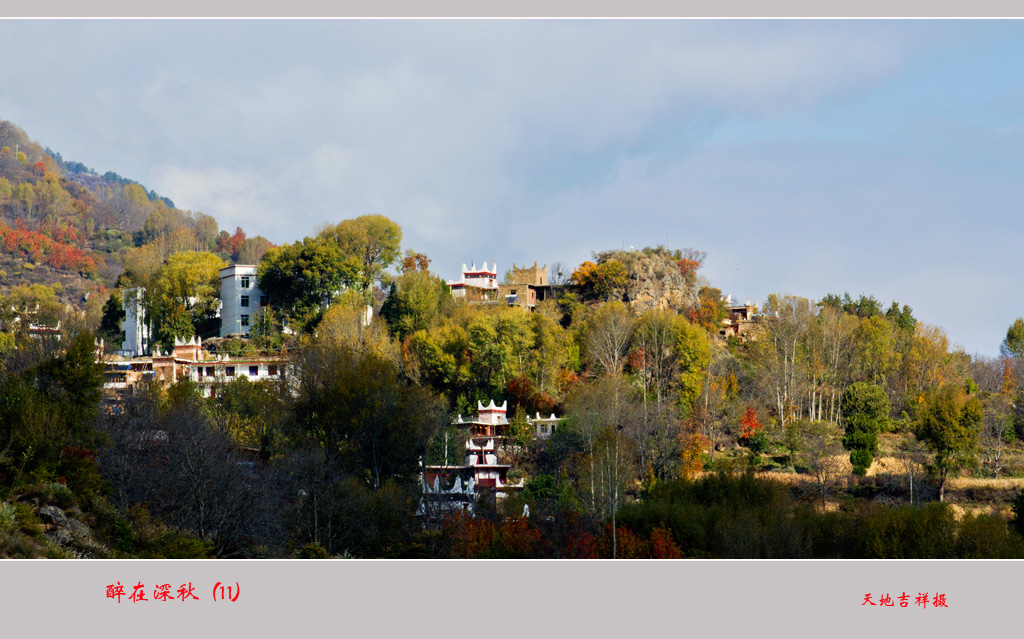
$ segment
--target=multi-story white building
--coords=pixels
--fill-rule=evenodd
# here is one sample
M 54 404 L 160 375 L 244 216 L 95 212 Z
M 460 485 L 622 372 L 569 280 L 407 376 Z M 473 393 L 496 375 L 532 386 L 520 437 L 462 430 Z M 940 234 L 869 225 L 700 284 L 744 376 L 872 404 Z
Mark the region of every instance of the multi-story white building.
M 257 288 L 256 279 L 257 267 L 253 265 L 233 265 L 220 270 L 222 308 L 221 309 L 221 324 L 220 337 L 232 334 L 248 335 L 252 325 L 256 318 L 269 303 L 265 294 Z
M 141 356 L 148 353 L 150 345 L 150 328 L 146 320 L 143 302 L 145 288 L 131 288 L 123 290 L 122 301 L 122 306 L 125 312 L 125 319 L 120 326 L 126 335 L 121 347 L 121 354 L 129 358 Z
M 494 488 L 496 499 L 503 499 L 508 491 L 524 488 L 524 479 L 514 483 L 509 481 L 507 476 L 512 464 L 499 462 L 499 451 L 507 445 L 507 432 L 509 425 L 507 418 L 507 401 L 498 407 L 492 399 L 486 407 L 479 401 L 477 416 L 465 422 L 460 414 L 453 424 L 468 429 L 465 445 L 465 459 L 462 465 L 428 466 L 424 468 L 423 482 L 425 487 L 430 487 L 440 482 L 446 484 L 456 477 L 460 478 L 460 486 L 466 486 L 469 493 L 475 495 L 475 488 Z

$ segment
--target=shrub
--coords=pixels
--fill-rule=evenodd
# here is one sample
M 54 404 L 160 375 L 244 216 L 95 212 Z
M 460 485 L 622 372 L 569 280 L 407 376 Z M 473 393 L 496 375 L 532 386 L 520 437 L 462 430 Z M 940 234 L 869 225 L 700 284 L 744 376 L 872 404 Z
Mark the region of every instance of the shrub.
M 13 532 L 18 529 L 18 524 L 14 506 L 13 506 L 5 502 L 0 503 L 0 532 Z
M 865 476 L 873 461 L 873 455 L 869 449 L 857 449 L 850 453 L 850 461 L 853 467 L 853 473 L 860 476 Z
M 321 545 L 311 542 L 306 544 L 296 553 L 296 557 L 300 559 L 325 559 L 330 558 L 330 554 Z
M 75 498 L 71 489 L 64 484 L 56 482 L 51 482 L 43 487 L 42 493 L 46 502 L 64 509 L 68 509 L 76 504 Z

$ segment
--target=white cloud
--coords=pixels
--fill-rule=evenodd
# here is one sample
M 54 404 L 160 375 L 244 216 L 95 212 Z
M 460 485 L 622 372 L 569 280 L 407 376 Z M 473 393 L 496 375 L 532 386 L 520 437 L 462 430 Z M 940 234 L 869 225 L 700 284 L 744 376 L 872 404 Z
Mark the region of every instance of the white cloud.
M 1015 155 L 1018 133 L 986 136 L 953 127 L 937 120 L 891 139 L 865 141 L 845 112 L 885 89 L 933 51 L 963 42 L 979 42 L 1002 26 L 911 22 L 560 21 L 98 22 L 0 24 L 10 50 L 44 50 L 0 69 L 0 112 L 69 158 L 140 181 L 183 206 L 214 215 L 223 226 L 284 243 L 312 233 L 316 225 L 378 211 L 403 225 L 407 245 L 430 254 L 442 274 L 454 275 L 463 260 L 498 259 L 500 263 L 587 259 L 591 250 L 658 243 L 707 249 L 712 283 L 735 295 L 757 297 L 778 289 L 809 296 L 847 289 L 899 299 L 933 294 L 934 246 L 953 254 L 956 240 L 976 251 L 984 242 L 974 230 L 956 226 L 965 211 L 1005 212 L 1007 199 L 1020 194 L 1007 185 L 1024 162 Z M 805 119 L 847 134 L 848 139 L 830 142 L 799 132 Z M 987 252 L 964 272 L 991 270 L 994 257 Z M 972 170 L 972 158 L 992 163 L 993 170 Z M 712 137 L 724 124 L 732 132 L 727 140 Z M 1021 235 L 1017 227 L 1001 234 L 999 242 Z M 917 111 L 903 111 L 902 118 L 925 121 Z M 984 303 L 977 292 L 966 291 L 967 302 Z

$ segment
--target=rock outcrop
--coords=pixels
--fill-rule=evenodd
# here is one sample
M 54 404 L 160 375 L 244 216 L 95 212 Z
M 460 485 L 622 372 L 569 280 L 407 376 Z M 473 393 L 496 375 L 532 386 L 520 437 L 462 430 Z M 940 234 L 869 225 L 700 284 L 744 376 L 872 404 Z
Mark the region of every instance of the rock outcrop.
M 658 248 L 639 251 L 616 251 L 599 254 L 598 259 L 602 262 L 615 259 L 623 264 L 627 272 L 627 282 L 616 293 L 637 314 L 655 308 L 676 310 L 681 312 L 687 310 L 697 302 L 697 291 L 696 278 L 692 270 L 685 274 L 679 265 L 677 257 L 667 249 Z

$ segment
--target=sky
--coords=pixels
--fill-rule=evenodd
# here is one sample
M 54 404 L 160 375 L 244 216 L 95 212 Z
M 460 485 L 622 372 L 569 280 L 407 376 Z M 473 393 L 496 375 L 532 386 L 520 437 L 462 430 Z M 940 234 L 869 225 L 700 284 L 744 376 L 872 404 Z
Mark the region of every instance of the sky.
M 1024 23 L 1019 21 L 803 20 L 366 20 L 288 21 L 2 20 L 0 39 L 8 53 L 0 70 L 0 117 L 20 125 L 35 141 L 100 172 L 114 171 L 172 199 L 178 207 L 210 214 L 224 227 L 285 244 L 315 233 L 318 226 L 365 214 L 382 213 L 402 225 L 403 247 L 426 253 L 440 276 L 457 280 L 462 265 L 496 261 L 499 271 L 526 263 L 577 265 L 601 250 L 662 245 L 707 251 L 702 274 L 726 295 L 763 302 L 770 292 L 819 299 L 829 293 L 865 294 L 911 306 L 918 320 L 944 328 L 952 342 L 972 354 L 995 356 L 1009 324 L 1024 313 L 1024 271 L 1014 261 L 1024 230 L 1018 211 L 1024 195 Z

